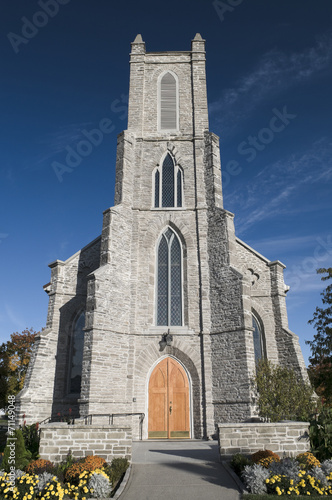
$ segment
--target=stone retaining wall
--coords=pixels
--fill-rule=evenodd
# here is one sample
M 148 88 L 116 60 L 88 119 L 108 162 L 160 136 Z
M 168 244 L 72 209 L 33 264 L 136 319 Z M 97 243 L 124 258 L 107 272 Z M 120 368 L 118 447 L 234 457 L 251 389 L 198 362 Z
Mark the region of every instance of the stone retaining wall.
M 286 422 L 282 423 L 252 423 L 230 424 L 218 424 L 219 434 L 219 448 L 221 457 L 229 456 L 238 453 L 249 454 L 264 449 L 268 449 L 277 453 L 281 456 L 295 456 L 300 453 L 308 451 L 310 448 L 308 432 L 308 428 L 309 424 L 305 422 Z
M 41 426 L 40 443 L 40 457 L 51 461 L 54 463 L 59 463 L 64 459 L 70 450 L 75 458 L 79 458 L 90 455 L 97 455 L 104 458 L 108 463 L 114 458 L 126 457 L 131 462 L 132 438 L 132 429 L 129 427 L 123 427 L 104 425 L 87 425 L 81 424 L 69 425 L 66 423 L 52 423 Z

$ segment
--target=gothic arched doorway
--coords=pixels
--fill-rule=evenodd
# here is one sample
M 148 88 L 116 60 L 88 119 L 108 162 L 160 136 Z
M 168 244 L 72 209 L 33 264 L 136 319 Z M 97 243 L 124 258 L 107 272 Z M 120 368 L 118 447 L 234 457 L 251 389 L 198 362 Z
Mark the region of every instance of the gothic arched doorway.
M 150 377 L 149 386 L 148 428 L 148 437 L 157 439 L 160 438 L 190 438 L 190 415 L 189 392 L 189 382 L 188 377 L 183 367 L 174 358 L 166 357 L 155 367 Z

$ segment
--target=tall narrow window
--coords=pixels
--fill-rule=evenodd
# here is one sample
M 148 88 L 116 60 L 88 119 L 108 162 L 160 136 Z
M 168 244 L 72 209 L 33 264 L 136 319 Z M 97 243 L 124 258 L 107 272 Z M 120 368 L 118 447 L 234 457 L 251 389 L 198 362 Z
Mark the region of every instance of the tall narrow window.
M 164 326 L 182 326 L 182 251 L 179 239 L 171 229 L 167 228 L 160 240 L 157 251 L 157 312 L 156 316 L 157 320 L 157 325 Z
M 259 320 L 253 315 L 252 317 L 253 333 L 254 350 L 255 358 L 256 362 L 257 362 L 262 358 L 264 357 L 264 343 L 262 327 Z
M 158 169 L 155 174 L 155 207 L 160 207 L 159 202 L 160 180 L 160 174 Z
M 84 337 L 85 315 L 83 311 L 74 324 L 71 341 L 70 359 L 69 382 L 69 394 L 79 394 L 81 389 L 82 365 L 83 357 Z
M 168 153 L 163 163 L 162 170 L 162 207 L 171 207 L 175 206 L 174 203 L 174 187 L 175 183 L 174 174 L 174 164 L 171 157 Z
M 168 152 L 161 166 L 158 167 L 154 172 L 154 205 L 156 208 L 163 207 L 182 207 L 183 191 L 183 172 L 180 166 L 176 165 L 171 155 Z
M 175 78 L 172 74 L 168 72 L 161 78 L 160 85 L 160 130 L 177 130 L 177 83 Z

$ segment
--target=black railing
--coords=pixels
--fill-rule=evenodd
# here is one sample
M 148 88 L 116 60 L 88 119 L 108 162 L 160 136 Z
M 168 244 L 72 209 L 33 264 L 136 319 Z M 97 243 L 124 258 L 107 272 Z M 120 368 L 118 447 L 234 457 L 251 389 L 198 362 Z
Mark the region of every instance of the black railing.
M 114 418 L 119 417 L 129 417 L 138 416 L 140 417 L 139 421 L 140 433 L 140 440 L 142 440 L 143 428 L 143 422 L 145 417 L 145 413 L 115 413 L 113 414 L 92 414 L 81 417 L 81 418 L 85 419 L 84 420 L 85 425 L 92 425 L 94 417 L 98 418 L 99 417 L 108 417 L 108 424 L 110 425 L 114 425 Z
M 67 415 L 57 415 L 49 417 L 38 423 L 39 425 L 56 422 L 66 422 L 69 424 L 75 424 L 75 420 L 84 420 L 84 425 L 92 425 L 93 421 L 93 418 L 99 418 L 108 417 L 108 425 L 114 425 L 114 419 L 117 417 L 130 417 L 139 416 L 139 426 L 140 440 L 142 440 L 143 430 L 143 422 L 145 417 L 145 413 L 114 413 L 112 414 L 91 414 L 81 417 L 77 417 L 75 418 L 70 415 L 66 416 Z
M 53 416 L 50 416 L 39 422 L 39 425 L 56 422 L 63 423 L 74 424 L 75 420 L 75 418 L 70 415 L 57 415 Z M 80 417 L 75 417 L 78 418 Z

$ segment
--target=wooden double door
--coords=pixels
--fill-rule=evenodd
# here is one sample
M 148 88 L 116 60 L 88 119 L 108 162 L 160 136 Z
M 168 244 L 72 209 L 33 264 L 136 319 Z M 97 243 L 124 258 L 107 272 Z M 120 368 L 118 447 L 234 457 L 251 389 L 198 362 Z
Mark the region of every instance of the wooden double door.
M 149 383 L 148 433 L 148 437 L 156 439 L 161 438 L 190 438 L 190 417 L 189 394 L 189 383 L 187 375 L 182 366 L 173 358 L 167 357 L 156 366 L 151 375 Z

